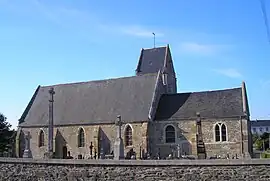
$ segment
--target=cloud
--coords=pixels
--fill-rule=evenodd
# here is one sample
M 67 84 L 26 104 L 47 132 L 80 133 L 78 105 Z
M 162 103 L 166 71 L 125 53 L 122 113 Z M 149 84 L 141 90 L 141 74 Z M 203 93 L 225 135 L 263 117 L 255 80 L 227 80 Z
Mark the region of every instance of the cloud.
M 219 74 L 232 78 L 240 78 L 244 76 L 236 69 L 232 68 L 228 68 L 226 69 L 214 69 L 213 71 Z
M 212 55 L 217 53 L 221 51 L 222 50 L 223 50 L 228 46 L 223 45 L 209 44 L 205 44 L 194 42 L 183 42 L 185 43 L 181 43 L 179 47 L 181 52 L 197 54 L 202 55 Z
M 118 25 L 104 24 L 100 26 L 104 31 L 111 32 L 118 34 L 126 35 L 131 36 L 143 38 L 151 38 L 153 37 L 153 33 L 155 33 L 155 36 L 158 37 L 162 37 L 165 35 L 159 31 L 158 31 L 154 29 L 150 30 L 151 29 L 140 25 Z
M 216 51 L 215 46 L 211 45 L 201 44 L 193 42 L 184 42 L 186 43 L 182 43 L 180 46 L 181 51 L 188 52 L 188 53 L 205 54 L 212 54 Z
M 102 31 L 106 33 L 110 33 L 119 34 L 138 37 L 144 38 L 148 38 L 153 37 L 153 31 L 156 37 L 161 37 L 165 35 L 158 30 L 139 25 L 132 25 L 109 23 L 104 17 L 102 20 L 102 16 L 91 13 L 88 11 L 84 11 L 80 9 L 77 9 L 73 7 L 57 6 L 53 6 L 48 4 L 44 1 L 36 0 L 29 0 L 27 5 L 21 6 L 13 4 L 16 10 L 16 11 L 20 11 L 23 13 L 28 12 L 26 13 L 31 13 L 36 16 L 39 15 L 53 23 L 59 26 L 70 29 L 84 30 L 85 32 L 98 31 Z
M 152 31 L 144 27 L 140 26 L 122 26 L 118 27 L 119 31 L 123 33 L 124 34 L 125 34 L 133 36 L 149 38 L 149 37 L 153 37 L 153 32 L 154 32 L 156 37 L 160 37 L 164 36 L 164 34 L 157 31 L 153 31 L 152 29 Z

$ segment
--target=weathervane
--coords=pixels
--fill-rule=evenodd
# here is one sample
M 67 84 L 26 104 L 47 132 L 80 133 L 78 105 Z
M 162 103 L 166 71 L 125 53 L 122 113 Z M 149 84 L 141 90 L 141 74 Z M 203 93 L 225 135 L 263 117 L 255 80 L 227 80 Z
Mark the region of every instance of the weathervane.
M 155 47 L 155 33 L 154 32 L 152 33 L 154 37 L 154 49 Z

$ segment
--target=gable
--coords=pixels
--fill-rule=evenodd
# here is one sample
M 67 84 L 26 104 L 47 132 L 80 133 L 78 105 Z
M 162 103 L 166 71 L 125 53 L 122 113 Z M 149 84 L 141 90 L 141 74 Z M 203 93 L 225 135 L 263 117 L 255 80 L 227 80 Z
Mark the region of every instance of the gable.
M 166 58 L 166 51 L 167 47 L 157 47 L 159 48 L 146 49 L 142 49 L 140 57 L 136 71 L 137 75 L 152 73 L 156 73 L 164 67 L 164 63 Z
M 57 125 L 84 124 L 92 124 L 113 123 L 118 115 L 121 115 L 124 122 L 129 122 L 144 121 L 148 119 L 149 110 L 151 105 L 157 74 L 149 74 L 147 75 L 121 78 L 87 82 L 40 87 L 34 100 L 23 121 L 19 126 L 29 126 L 48 125 L 48 110 L 49 90 L 52 86 L 55 90 L 54 101 L 54 124 Z
M 233 89 L 228 89 L 215 91 L 197 92 L 189 93 L 169 94 L 171 95 L 166 94 L 161 97 L 158 108 L 156 114 L 156 120 L 175 118 L 181 119 L 185 119 L 196 118 L 196 112 L 200 112 L 201 118 L 226 118 L 238 116 L 244 116 L 243 107 L 242 96 L 242 92 L 241 88 L 237 88 Z

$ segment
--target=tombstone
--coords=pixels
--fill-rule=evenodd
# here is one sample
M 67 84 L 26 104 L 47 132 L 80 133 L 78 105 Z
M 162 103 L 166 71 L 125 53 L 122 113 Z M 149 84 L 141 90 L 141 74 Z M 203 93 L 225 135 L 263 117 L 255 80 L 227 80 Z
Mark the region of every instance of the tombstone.
M 94 159 L 98 158 L 97 157 L 97 151 L 95 147 L 94 149 Z
M 31 158 L 32 156 L 32 154 L 30 148 L 30 136 L 31 138 L 29 130 L 25 135 L 24 139 L 25 137 L 25 147 L 23 155 L 23 158 Z
M 117 160 L 124 159 L 124 151 L 123 140 L 121 136 L 121 129 L 122 123 L 120 114 L 118 117 L 117 115 L 117 119 L 115 123 L 115 124 L 117 128 L 117 133 L 114 145 L 114 159 Z
M 181 148 L 179 144 L 177 146 L 177 158 L 180 158 L 181 156 Z

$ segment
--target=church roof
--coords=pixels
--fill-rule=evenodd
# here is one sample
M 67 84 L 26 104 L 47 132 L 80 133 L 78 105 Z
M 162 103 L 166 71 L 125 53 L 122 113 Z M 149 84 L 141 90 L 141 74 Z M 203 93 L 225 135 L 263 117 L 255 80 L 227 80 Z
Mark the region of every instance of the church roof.
M 139 61 L 137 67 L 136 72 L 139 74 L 155 73 L 157 72 L 164 67 L 164 65 L 166 58 L 166 51 L 168 47 L 155 47 L 157 48 L 146 49 L 142 49 Z
M 244 116 L 243 108 L 242 95 L 242 88 L 234 88 L 232 89 L 218 90 L 214 91 L 196 92 L 189 93 L 167 94 L 163 95 L 160 99 L 155 119 L 158 120 L 173 118 L 184 119 L 190 119 L 196 117 L 196 112 L 200 112 L 201 118 L 222 118 L 238 116 Z
M 49 89 L 53 87 L 55 91 L 54 98 L 54 121 L 55 125 L 84 124 L 92 124 L 113 123 L 118 115 L 121 115 L 123 121 L 133 122 L 144 121 L 148 120 L 148 115 L 152 101 L 153 94 L 156 82 L 157 74 L 150 74 L 146 75 L 96 81 L 76 83 L 55 85 L 54 86 L 41 86 L 36 92 L 25 111 L 20 121 L 21 122 L 20 126 L 33 126 L 48 125 L 48 111 Z

